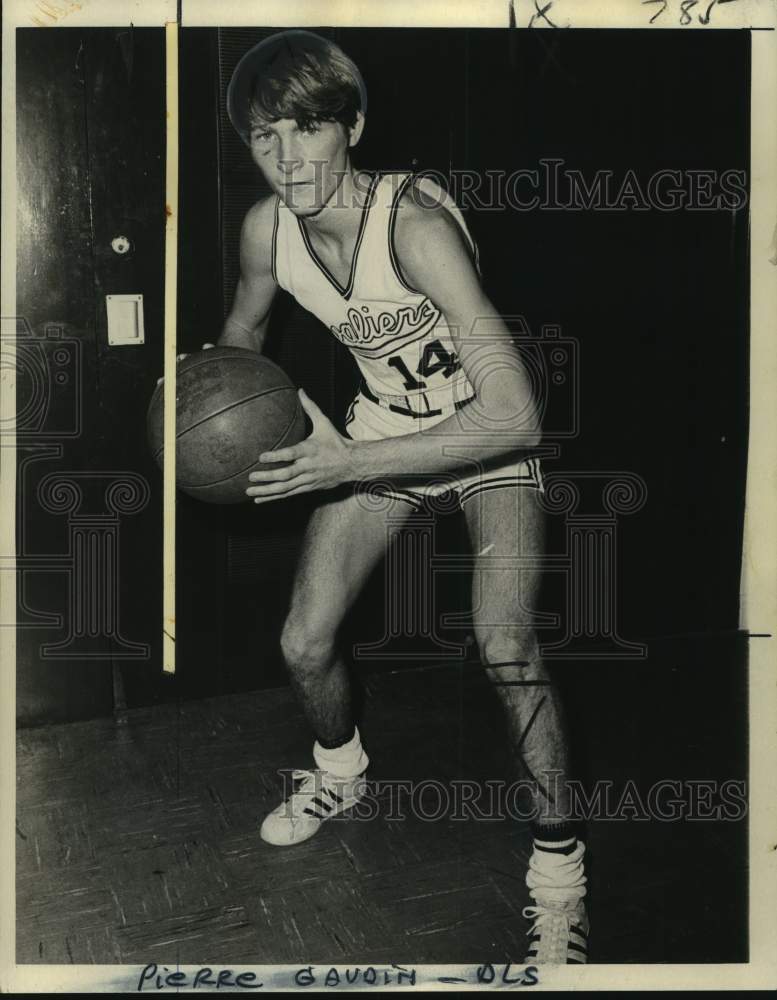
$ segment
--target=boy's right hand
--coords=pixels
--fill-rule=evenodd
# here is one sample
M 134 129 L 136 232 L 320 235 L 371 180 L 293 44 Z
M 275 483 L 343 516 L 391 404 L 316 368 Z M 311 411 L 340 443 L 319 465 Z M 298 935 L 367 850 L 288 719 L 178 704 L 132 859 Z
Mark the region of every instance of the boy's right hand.
M 202 346 L 202 350 L 205 350 L 215 348 L 216 345 L 212 343 L 204 343 Z M 184 353 L 177 355 L 176 360 L 178 363 L 188 356 L 188 353 Z M 156 385 L 158 386 L 163 382 L 164 376 L 158 378 Z

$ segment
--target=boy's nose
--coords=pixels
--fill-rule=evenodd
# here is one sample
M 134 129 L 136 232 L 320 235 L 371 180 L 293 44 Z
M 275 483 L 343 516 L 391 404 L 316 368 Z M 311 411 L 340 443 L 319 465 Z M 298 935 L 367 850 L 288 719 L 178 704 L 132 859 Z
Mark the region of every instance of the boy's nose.
M 293 136 L 282 136 L 280 144 L 278 165 L 281 175 L 289 178 L 300 165 L 302 161 L 299 155 L 299 149 Z
M 297 169 L 302 163 L 302 159 L 291 157 L 280 157 L 277 162 L 279 172 L 284 179 L 291 178 Z

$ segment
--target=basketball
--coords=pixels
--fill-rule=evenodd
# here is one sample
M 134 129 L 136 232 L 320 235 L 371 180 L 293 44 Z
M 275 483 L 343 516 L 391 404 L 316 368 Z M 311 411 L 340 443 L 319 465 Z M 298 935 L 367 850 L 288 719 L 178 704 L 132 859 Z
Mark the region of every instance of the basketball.
M 178 488 L 190 496 L 209 503 L 230 504 L 250 500 L 245 491 L 249 485 L 248 476 L 253 470 L 272 468 L 271 464 L 258 462 L 263 452 L 298 443 L 305 436 L 305 415 L 298 398 L 296 387 L 275 363 L 253 351 L 232 347 L 217 347 L 190 354 L 177 364 L 176 407 L 176 480 Z M 148 441 L 154 458 L 161 468 L 163 464 L 163 401 L 164 383 L 159 383 L 151 399 L 147 420 Z

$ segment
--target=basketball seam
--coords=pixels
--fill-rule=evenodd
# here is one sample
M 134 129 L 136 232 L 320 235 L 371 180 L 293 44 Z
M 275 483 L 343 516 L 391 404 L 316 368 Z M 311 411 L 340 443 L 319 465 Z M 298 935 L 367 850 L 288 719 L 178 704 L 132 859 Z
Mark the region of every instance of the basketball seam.
M 252 352 L 253 357 L 237 356 L 222 356 L 219 360 L 228 362 L 247 363 L 255 363 L 256 359 L 255 352 Z M 211 363 L 213 359 L 206 357 L 189 366 L 182 374 L 185 375 L 203 365 Z M 282 369 L 268 358 L 262 356 L 262 363 L 275 370 L 283 376 L 286 376 Z M 160 384 L 157 388 L 154 395 L 163 395 L 163 386 Z M 274 387 L 277 388 L 293 388 L 293 386 L 286 386 Z M 175 381 L 181 382 L 180 375 Z
M 301 406 L 298 402 L 293 416 L 288 426 L 275 443 L 270 450 L 274 450 L 280 446 L 289 433 L 296 420 L 297 416 L 301 410 Z
M 220 480 L 215 480 L 205 484 L 189 483 L 182 483 L 178 484 L 179 488 L 186 489 L 205 489 L 223 484 L 251 469 L 255 464 L 255 460 L 246 466 L 234 472 Z M 293 417 L 283 434 L 269 450 L 275 450 L 289 432 L 295 421 L 301 405 L 298 403 Z
M 239 363 L 248 363 L 255 364 L 257 360 L 257 355 L 255 351 L 250 353 L 254 356 L 249 357 L 238 355 L 221 356 L 215 360 L 230 363 L 234 362 Z M 209 357 L 205 357 L 188 366 L 182 374 L 184 375 L 193 370 L 205 364 L 211 364 L 214 359 Z M 270 366 L 281 373 L 282 369 L 270 359 L 262 355 L 260 357 L 263 364 Z
M 225 413 L 234 408 L 269 394 L 285 391 L 296 391 L 293 386 L 282 386 L 268 389 L 250 396 L 244 397 L 222 408 L 211 413 L 182 430 L 180 434 L 176 434 L 176 440 L 191 431 L 210 420 Z
M 292 390 L 296 392 L 295 386 L 281 386 L 272 388 L 250 396 L 244 397 L 210 414 L 176 434 L 176 441 L 192 430 L 211 419 L 229 411 L 233 408 L 262 397 L 266 395 L 278 392 Z M 153 454 L 156 461 L 164 450 L 164 444 Z
M 230 356 L 217 359 L 228 362 L 249 363 L 255 363 L 257 357 Z M 211 363 L 212 359 L 208 358 L 204 358 L 188 367 L 181 375 L 185 375 L 199 367 L 205 364 Z M 262 356 L 263 363 L 274 369 L 283 376 L 285 374 L 282 369 L 268 358 Z M 155 394 L 163 395 L 162 391 L 163 387 L 160 384 L 157 388 Z M 176 381 L 181 381 L 180 375 Z M 286 386 L 277 388 L 288 388 Z

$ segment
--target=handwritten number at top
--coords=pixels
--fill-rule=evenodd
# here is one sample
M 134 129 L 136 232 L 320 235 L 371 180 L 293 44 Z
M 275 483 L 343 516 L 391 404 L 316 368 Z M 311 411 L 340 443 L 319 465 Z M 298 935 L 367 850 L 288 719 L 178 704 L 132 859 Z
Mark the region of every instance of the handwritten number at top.
M 679 23 L 683 27 L 692 23 L 691 9 L 699 5 L 700 0 L 680 0 Z M 703 25 L 710 24 L 711 16 L 714 7 L 728 3 L 737 2 L 737 0 L 711 0 L 707 5 L 703 13 L 698 13 L 698 22 Z M 665 13 L 669 5 L 669 0 L 639 0 L 643 6 L 660 5 L 660 8 L 649 19 L 650 24 L 654 23 L 657 19 Z

